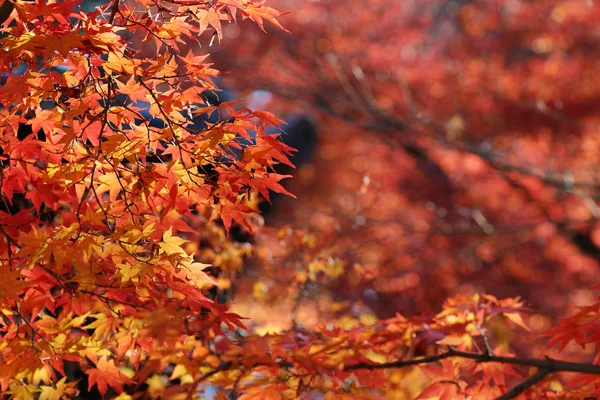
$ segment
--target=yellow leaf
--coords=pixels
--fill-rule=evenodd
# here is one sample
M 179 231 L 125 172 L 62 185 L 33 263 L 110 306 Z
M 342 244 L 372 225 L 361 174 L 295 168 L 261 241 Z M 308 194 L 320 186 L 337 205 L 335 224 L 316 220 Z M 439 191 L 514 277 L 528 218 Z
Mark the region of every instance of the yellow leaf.
M 186 374 L 187 374 L 187 370 L 185 366 L 180 364 L 176 365 L 171 376 L 170 376 L 169 380 L 173 380 L 177 379 Z
M 159 244 L 163 251 L 169 255 L 177 254 L 186 255 L 185 251 L 180 246 L 187 241 L 178 237 L 172 235 L 172 228 L 168 228 L 170 229 L 163 234 L 163 242 Z
M 41 391 L 40 396 L 38 400 L 60 400 L 73 397 L 78 395 L 78 390 L 74 387 L 78 382 L 66 382 L 66 377 L 63 377 L 60 381 L 56 383 L 55 387 L 47 386 L 41 386 Z
M 32 385 L 25 385 L 19 383 L 12 386 L 10 392 L 12 395 L 12 399 L 19 400 L 34 400 L 35 393 L 40 392 L 38 388 Z
M 217 282 L 202 270 L 206 268 L 211 266 L 208 264 L 204 264 L 195 262 L 190 264 L 189 269 L 186 274 L 189 279 L 194 282 L 197 286 L 202 287 L 207 283 L 211 285 L 218 286 Z
M 144 382 L 148 385 L 148 392 L 152 398 L 156 398 L 160 396 L 164 391 L 166 387 L 167 381 L 166 377 L 159 375 L 154 375 L 148 379 Z
M 113 52 L 108 53 L 108 60 L 104 63 L 103 67 L 113 71 L 124 74 L 129 74 L 133 75 L 138 67 L 131 60 Z
M 503 315 L 517 325 L 528 331 L 532 330 L 525 324 L 520 314 L 515 312 L 516 313 L 506 313 Z

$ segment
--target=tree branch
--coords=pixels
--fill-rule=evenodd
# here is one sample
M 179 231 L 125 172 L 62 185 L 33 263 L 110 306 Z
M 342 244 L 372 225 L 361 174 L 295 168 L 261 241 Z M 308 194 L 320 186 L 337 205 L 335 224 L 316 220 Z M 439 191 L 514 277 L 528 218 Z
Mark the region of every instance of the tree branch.
M 111 6 L 111 13 L 109 19 L 109 24 L 112 24 L 114 21 L 119 8 L 119 0 L 114 0 Z
M 14 6 L 12 2 L 8 0 L 4 0 L 4 1 L 0 7 L 0 25 L 4 23 L 10 16 L 13 10 L 14 10 Z
M 401 360 L 393 362 L 380 364 L 373 364 L 361 363 L 345 366 L 345 370 L 369 369 L 373 370 L 377 369 L 398 368 L 434 362 L 453 357 L 468 359 L 474 360 L 479 363 L 490 362 L 495 362 L 547 369 L 551 372 L 573 372 L 600 375 L 600 365 L 596 365 L 587 363 L 577 363 L 564 361 L 550 358 L 538 359 L 501 356 L 467 352 L 454 350 L 448 350 L 446 352 L 433 356 L 410 360 Z
M 378 364 L 359 363 L 345 366 L 344 371 L 350 371 L 362 369 L 373 370 L 383 369 L 400 368 L 431 363 L 454 357 L 473 360 L 478 363 L 494 362 L 506 364 L 518 365 L 537 368 L 538 372 L 532 376 L 518 384 L 502 396 L 497 400 L 505 400 L 513 398 L 522 393 L 540 381 L 548 375 L 557 372 L 570 372 L 600 375 L 600 365 L 596 365 L 587 363 L 577 363 L 558 360 L 550 358 L 539 359 L 511 357 L 493 355 L 452 350 L 432 356 L 409 360 L 400 360 L 388 363 Z
M 516 385 L 510 390 L 503 395 L 497 398 L 497 400 L 508 400 L 513 398 L 524 392 L 542 380 L 552 372 L 547 369 L 541 368 L 533 375 Z

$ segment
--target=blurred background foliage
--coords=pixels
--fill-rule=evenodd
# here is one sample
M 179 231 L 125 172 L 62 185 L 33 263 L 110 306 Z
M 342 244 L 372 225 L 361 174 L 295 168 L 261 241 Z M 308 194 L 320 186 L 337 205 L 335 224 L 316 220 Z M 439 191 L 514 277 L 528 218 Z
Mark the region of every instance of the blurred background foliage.
M 600 249 L 600 171 L 598 167 L 600 107 L 600 82 L 597 77 L 600 6 L 591 0 L 547 1 L 494 0 L 490 1 L 348 1 L 334 0 L 306 1 L 276 0 L 268 4 L 280 10 L 294 10 L 281 21 L 291 34 L 271 29 L 266 36 L 257 27 L 227 25 L 222 43 L 213 43 L 214 62 L 229 73 L 223 76 L 223 84 L 247 100 L 249 107 L 266 108 L 280 117 L 304 116 L 315 123 L 319 141 L 295 142 L 301 154 L 311 154 L 294 172 L 288 187 L 299 199 L 276 199 L 257 238 L 259 249 L 242 264 L 236 252 L 207 256 L 207 260 L 237 271 L 232 298 L 235 307 L 268 332 L 296 324 L 310 325 L 328 321 L 333 316 L 365 322 L 376 317 L 425 314 L 437 309 L 447 296 L 485 292 L 500 297 L 521 296 L 533 311 L 527 319 L 535 334 L 547 330 L 554 318 L 568 315 L 594 298 L 590 287 L 598 276 Z M 524 350 L 532 343 L 524 338 L 520 343 Z

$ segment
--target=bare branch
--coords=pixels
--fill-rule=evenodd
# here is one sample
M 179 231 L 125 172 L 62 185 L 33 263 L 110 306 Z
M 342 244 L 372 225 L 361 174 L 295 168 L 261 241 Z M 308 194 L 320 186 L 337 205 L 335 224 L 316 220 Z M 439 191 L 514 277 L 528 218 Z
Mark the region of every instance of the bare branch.
M 551 371 L 543 368 L 538 370 L 535 374 L 526 379 L 515 386 L 510 390 L 503 395 L 496 400 L 506 400 L 511 399 L 515 397 L 524 392 L 542 380 L 551 373 Z
M 453 357 L 468 359 L 474 360 L 479 363 L 490 362 L 495 362 L 548 369 L 552 372 L 573 372 L 600 375 L 600 365 L 596 365 L 588 363 L 577 363 L 548 358 L 541 359 L 512 357 L 482 354 L 453 350 L 448 350 L 446 352 L 433 356 L 410 360 L 401 360 L 388 363 L 378 364 L 370 364 L 362 363 L 345 366 L 345 370 L 369 369 L 372 370 L 378 369 L 399 368 L 434 362 Z
M 4 23 L 10 16 L 11 15 L 13 10 L 14 10 L 14 6 L 12 2 L 8 0 L 4 0 L 4 1 L 0 7 L 0 25 Z
M 596 365 L 588 363 L 577 363 L 558 360 L 550 358 L 538 359 L 501 356 L 452 350 L 432 356 L 409 360 L 400 360 L 388 363 L 376 364 L 359 363 L 345 366 L 343 370 L 350 371 L 364 369 L 371 370 L 401 368 L 431 363 L 454 357 L 473 360 L 478 363 L 486 363 L 493 362 L 538 368 L 538 372 L 529 378 L 523 381 L 502 396 L 497 400 L 504 400 L 513 398 L 522 393 L 540 381 L 548 375 L 557 372 L 571 372 L 589 374 L 600 375 L 600 365 Z

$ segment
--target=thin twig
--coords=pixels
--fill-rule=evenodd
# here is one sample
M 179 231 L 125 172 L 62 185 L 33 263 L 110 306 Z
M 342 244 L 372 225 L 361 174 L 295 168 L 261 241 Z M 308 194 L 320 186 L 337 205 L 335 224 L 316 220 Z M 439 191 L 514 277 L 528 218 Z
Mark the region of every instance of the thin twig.
M 524 392 L 542 380 L 553 371 L 543 368 L 540 369 L 533 375 L 516 385 L 510 390 L 503 395 L 497 398 L 497 400 L 508 400 L 513 398 Z
M 478 324 L 474 324 L 480 333 L 483 340 L 484 346 L 486 350 L 487 355 L 489 356 L 493 356 L 493 350 L 489 342 L 489 340 L 486 333 L 482 327 Z

